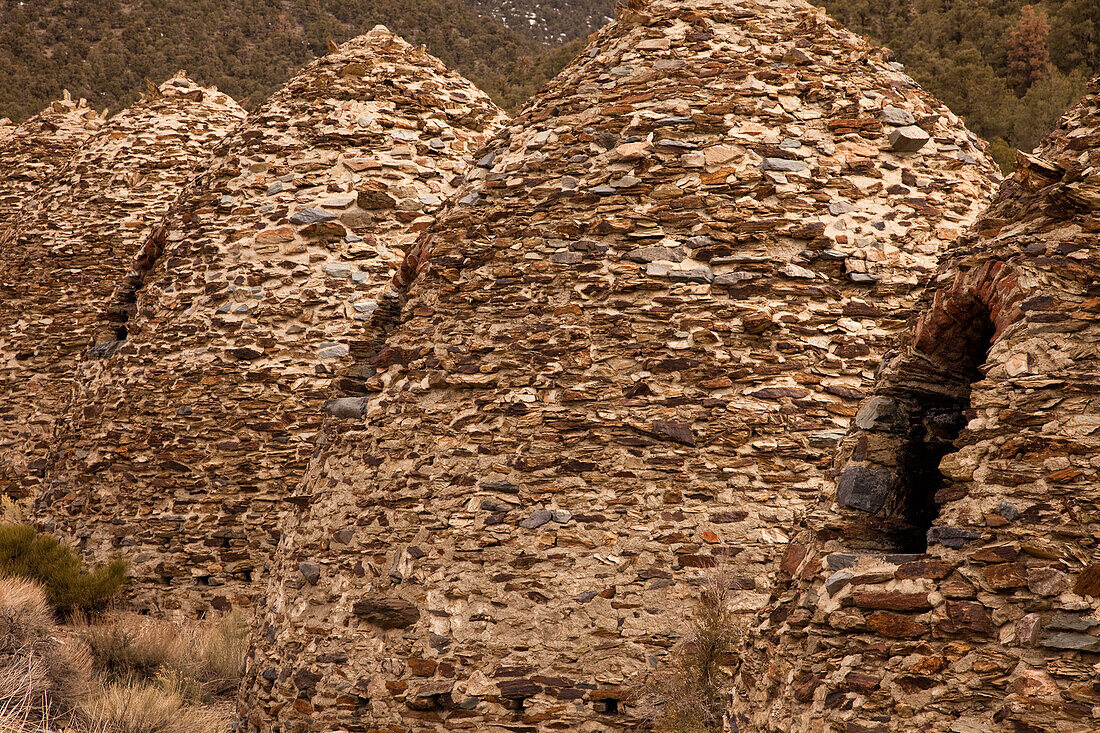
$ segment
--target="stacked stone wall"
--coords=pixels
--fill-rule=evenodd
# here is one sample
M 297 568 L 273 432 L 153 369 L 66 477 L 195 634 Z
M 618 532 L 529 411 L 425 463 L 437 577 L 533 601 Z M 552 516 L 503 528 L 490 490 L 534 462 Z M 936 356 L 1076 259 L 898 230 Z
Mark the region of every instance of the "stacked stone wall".
M 0 304 L 0 492 L 20 498 L 37 496 L 47 469 L 56 421 L 65 413 L 82 360 L 106 349 L 121 336 L 129 304 L 114 297 L 131 291 L 132 259 L 191 178 L 206 165 L 214 148 L 245 115 L 238 105 L 224 94 L 197 86 L 181 74 L 105 123 L 81 103 L 60 102 L 19 128 L 8 145 L 22 165 L 4 185 L 12 198 L 19 198 L 20 213 L 0 237 L 0 279 L 4 289 Z M 71 156 L 62 166 L 57 162 L 71 151 Z
M 994 203 L 941 269 L 927 307 L 885 366 L 841 450 L 837 475 L 806 522 L 807 531 L 788 551 L 784 566 L 789 582 L 781 583 L 745 653 L 734 711 L 747 730 L 911 731 L 1033 731 L 1079 733 L 1096 730 L 1100 714 L 1100 404 L 1097 385 L 1100 372 L 1100 184 L 1095 173 L 1100 160 L 1100 80 L 1033 155 L 1020 154 L 1016 171 Z M 935 442 L 942 443 L 916 483 L 907 456 Z M 917 526 L 899 508 L 923 497 L 933 504 L 924 524 Z M 898 531 L 911 538 L 918 529 L 925 546 L 898 553 Z
M 403 261 L 392 301 L 380 311 L 345 389 L 298 495 L 302 508 L 280 546 L 266 613 L 242 692 L 242 718 L 251 731 L 629 730 L 640 722 L 636 688 L 682 638 L 697 584 L 709 573 L 723 573 L 737 587 L 736 610 L 748 615 L 765 603 L 795 520 L 822 489 L 839 440 L 944 249 L 977 217 L 999 179 L 980 142 L 875 48 L 840 28 L 808 3 L 729 0 L 688 3 L 659 0 L 630 6 L 492 142 L 451 203 Z
M 65 98 L 54 102 L 40 113 L 18 125 L 13 124 L 6 118 L 0 121 L 0 189 L 0 237 L 27 209 L 27 203 L 58 176 L 71 156 L 104 122 L 102 116 L 89 106 L 84 99 L 74 100 L 66 93 Z
M 504 117 L 485 95 L 426 53 L 379 27 L 313 62 L 259 109 L 224 143 L 211 167 L 180 202 L 142 252 L 142 280 L 123 340 L 81 381 L 57 444 L 47 490 L 36 511 L 41 521 L 68 537 L 93 560 L 121 553 L 132 561 L 131 602 L 155 612 L 193 614 L 249 604 L 265 588 L 268 559 L 281 534 L 287 512 L 303 499 L 295 491 L 314 446 L 331 381 L 352 362 L 351 354 L 403 252 L 470 166 L 474 152 L 498 128 Z

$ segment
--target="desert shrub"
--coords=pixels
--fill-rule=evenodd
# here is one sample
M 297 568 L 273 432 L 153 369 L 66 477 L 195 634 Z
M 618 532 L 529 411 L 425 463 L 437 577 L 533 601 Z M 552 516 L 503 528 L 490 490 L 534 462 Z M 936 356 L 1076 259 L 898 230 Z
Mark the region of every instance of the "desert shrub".
M 722 731 L 727 710 L 735 662 L 735 653 L 743 632 L 732 608 L 733 589 L 731 579 L 723 573 L 716 573 L 705 580 L 696 605 L 690 631 L 674 652 L 668 670 L 657 677 L 655 686 L 648 695 L 655 710 L 654 729 L 660 733 L 716 733 Z
M 241 614 L 236 611 L 221 618 L 183 625 L 130 613 L 113 614 L 97 623 L 78 625 L 77 632 L 88 644 L 96 665 L 103 674 L 116 681 L 161 682 L 182 693 L 186 700 L 203 701 L 234 690 L 239 680 L 240 671 L 247 648 L 248 629 Z
M 159 684 L 145 683 L 123 684 L 115 683 L 90 696 L 83 707 L 83 719 L 88 727 L 108 733 L 223 733 L 229 730 L 229 706 L 211 707 L 199 707 L 186 705 L 180 692 Z
M 15 523 L 23 521 L 26 513 L 26 500 L 19 501 L 5 495 L 0 495 L 0 523 Z
M 0 576 L 11 576 L 27 578 L 43 585 L 49 602 L 58 613 L 66 618 L 75 612 L 94 613 L 102 611 L 125 583 L 128 564 L 122 559 L 114 559 L 108 564 L 88 572 L 72 550 L 50 535 L 42 533 L 27 525 L 6 524 L 0 526 Z
M 41 587 L 22 578 L 0 578 L 0 708 L 9 716 L 19 711 L 25 722 L 36 724 L 66 716 L 74 710 L 88 690 L 91 677 L 91 660 L 84 643 L 63 634 L 55 623 L 52 609 L 48 606 L 45 593 Z

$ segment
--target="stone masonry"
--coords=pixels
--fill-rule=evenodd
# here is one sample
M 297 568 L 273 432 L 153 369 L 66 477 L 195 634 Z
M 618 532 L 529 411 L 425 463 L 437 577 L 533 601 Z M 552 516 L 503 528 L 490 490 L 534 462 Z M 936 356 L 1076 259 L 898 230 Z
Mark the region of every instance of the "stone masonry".
M 74 101 L 67 92 L 64 99 L 56 101 L 37 115 L 18 125 L 14 125 L 6 118 L 0 121 L 0 218 L 0 237 L 26 210 L 28 200 L 49 185 L 61 172 L 63 167 L 72 155 L 103 123 L 103 118 L 82 99 Z
M 239 106 L 224 94 L 197 86 L 181 74 L 90 133 L 102 120 L 80 103 L 62 102 L 22 126 L 8 145 L 26 158 L 24 170 L 5 184 L 22 213 L 0 236 L 0 281 L 3 289 L 0 298 L 0 493 L 21 497 L 36 496 L 45 473 L 55 422 L 64 413 L 81 360 L 92 345 L 115 339 L 121 316 L 113 315 L 112 295 L 126 291 L 133 258 L 188 181 L 207 164 L 211 150 L 244 115 Z M 75 150 L 75 154 L 61 167 L 57 160 Z
M 404 250 L 471 165 L 473 154 L 505 118 L 486 96 L 426 53 L 379 27 L 312 63 L 255 113 L 221 147 L 212 167 L 184 198 L 141 252 L 143 278 L 123 340 L 81 381 L 59 439 L 47 494 L 38 502 L 38 519 L 70 539 L 94 560 L 122 553 L 133 562 L 132 602 L 158 612 L 190 614 L 248 604 L 265 587 L 267 560 L 280 536 L 287 510 L 302 500 L 295 494 L 321 424 L 321 402 L 373 311 Z
M 321 445 L 295 498 L 302 509 L 280 546 L 267 609 L 242 690 L 242 721 L 252 731 L 618 731 L 639 723 L 631 691 L 681 637 L 696 583 L 708 572 L 725 572 L 740 590 L 738 610 L 753 613 L 766 601 L 795 519 L 822 489 L 838 442 L 941 254 L 988 202 L 998 176 L 976 137 L 877 50 L 802 0 L 635 1 L 492 142 L 453 200 L 404 260 L 389 300 L 379 308 L 329 417 Z
M 870 397 L 863 402 L 841 452 L 836 478 L 806 521 L 813 534 L 787 548 L 784 577 L 745 655 L 734 706 L 744 730 L 874 733 L 893 731 L 1084 733 L 1098 730 L 1100 714 L 1100 301 L 1100 84 L 1097 79 L 1082 102 L 1032 155 L 1019 154 L 1016 173 L 936 275 L 934 293 L 896 352 L 888 356 Z

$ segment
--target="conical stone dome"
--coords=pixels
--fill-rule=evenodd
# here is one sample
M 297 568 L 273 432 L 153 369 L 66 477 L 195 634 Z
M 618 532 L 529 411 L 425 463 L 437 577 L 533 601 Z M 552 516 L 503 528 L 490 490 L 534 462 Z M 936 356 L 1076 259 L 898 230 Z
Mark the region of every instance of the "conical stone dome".
M 4 145 L 15 133 L 18 128 L 18 126 L 9 119 L 11 118 L 0 118 L 0 145 Z
M 305 510 L 280 547 L 265 621 L 244 687 L 242 715 L 251 730 L 627 730 L 638 722 L 631 686 L 663 661 L 686 627 L 696 582 L 720 572 L 737 588 L 736 609 L 747 614 L 764 604 L 793 520 L 822 488 L 833 452 L 885 352 L 943 251 L 989 201 L 997 176 L 978 139 L 876 50 L 804 1 L 658 1 L 632 4 L 496 138 L 451 204 L 406 260 L 394 284 L 405 304 L 398 321 L 374 323 L 382 339 L 357 369 L 366 397 L 347 397 L 299 491 Z
M 938 273 L 927 304 L 883 369 L 840 451 L 838 479 L 807 519 L 813 539 L 792 546 L 787 577 L 745 652 L 736 706 L 739 720 L 750 731 L 1094 731 L 1100 716 L 1100 552 L 1096 539 L 1100 534 L 1100 248 L 1100 176 L 1100 80 L 1095 80 L 1086 97 L 1034 153 L 1018 157 L 1016 172 Z
M 83 105 L 63 102 L 21 128 L 9 147 L 18 144 L 27 164 L 20 181 L 4 181 L 12 196 L 21 195 L 19 220 L 0 236 L 0 411 L 0 493 L 21 497 L 36 496 L 44 475 L 56 420 L 64 413 L 80 363 L 91 346 L 116 329 L 108 303 L 116 293 L 126 293 L 134 255 L 191 178 L 207 163 L 213 148 L 245 115 L 239 106 L 224 94 L 198 86 L 180 74 L 93 132 L 89 131 L 102 121 Z M 76 151 L 52 180 L 48 180 L 60 154 Z M 51 127 L 57 130 L 34 143 L 24 135 L 24 127 L 42 134 Z
M 38 114 L 18 125 L 12 125 L 7 118 L 0 122 L 0 235 L 26 211 L 28 200 L 38 193 L 40 188 L 61 174 L 62 168 L 72 155 L 103 123 L 103 118 L 82 99 L 74 101 L 66 92 L 65 98 L 54 102 Z
M 193 612 L 246 604 L 265 581 L 266 563 L 313 447 L 329 382 L 349 360 L 349 346 L 363 329 L 405 249 L 472 162 L 472 154 L 500 125 L 504 117 L 485 95 L 433 57 L 378 27 L 306 67 L 224 143 L 212 168 L 181 201 L 141 255 L 142 280 L 124 340 L 80 386 L 58 444 L 49 493 L 37 508 L 40 519 L 77 541 L 86 554 L 97 559 L 122 552 L 133 561 L 132 601 L 156 610 Z

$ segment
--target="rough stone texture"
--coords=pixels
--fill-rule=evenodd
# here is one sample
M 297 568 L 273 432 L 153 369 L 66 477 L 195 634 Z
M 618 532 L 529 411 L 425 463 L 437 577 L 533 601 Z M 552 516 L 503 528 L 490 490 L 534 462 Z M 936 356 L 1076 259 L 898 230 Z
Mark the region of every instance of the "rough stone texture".
M 791 576 L 781 583 L 744 655 L 734 710 L 745 729 L 765 731 L 1095 731 L 1100 717 L 1100 394 L 1100 176 L 1100 85 L 1094 80 L 1084 101 L 1032 155 L 1019 154 L 1017 172 L 939 272 L 930 302 L 884 367 L 863 420 L 845 440 L 838 465 L 841 478 L 860 468 L 886 473 L 884 501 L 873 515 L 828 491 L 808 518 L 809 542 L 792 546 Z M 924 456 L 944 455 L 930 481 L 914 484 L 911 458 L 938 441 L 948 441 Z M 897 540 L 927 527 L 927 552 L 890 556 Z M 920 526 L 906 510 L 920 491 L 933 492 L 934 510 Z M 963 419 L 944 433 L 942 416 L 961 406 Z
M 883 52 L 841 29 L 806 2 L 713 1 L 631 4 L 496 140 L 451 204 L 406 259 L 394 282 L 408 298 L 397 324 L 380 307 L 373 355 L 352 370 L 366 404 L 332 417 L 300 492 L 303 513 L 281 543 L 266 615 L 244 683 L 241 714 L 250 731 L 625 730 L 638 723 L 630 686 L 660 662 L 684 629 L 696 580 L 717 565 L 736 578 L 744 613 L 764 603 L 794 518 L 821 489 L 838 440 L 938 256 L 989 200 L 997 176 L 976 139 L 945 109 L 889 65 Z M 888 105 L 934 121 L 935 142 L 904 158 L 892 153 L 879 114 Z M 388 628 L 354 610 L 365 596 L 411 610 Z
M 18 128 L 19 127 L 8 118 L 0 118 L 0 145 L 3 145 L 7 143 L 15 133 Z
M 127 292 L 133 257 L 193 176 L 207 164 L 213 148 L 245 114 L 227 95 L 197 86 L 182 74 L 149 92 L 146 98 L 116 116 L 88 137 L 101 120 L 81 104 L 63 102 L 22 126 L 16 136 L 28 165 L 19 181 L 1 184 L 21 199 L 23 214 L 0 237 L 0 452 L 0 493 L 21 497 L 36 496 L 46 470 L 55 421 L 64 413 L 82 357 L 92 344 L 114 341 L 121 324 L 120 307 L 111 307 L 115 295 Z M 47 180 L 58 156 L 79 148 L 52 183 Z M 21 137 L 25 134 L 41 134 L 52 126 L 58 131 L 35 142 Z M 40 186 L 33 197 L 27 189 L 34 184 Z
M 104 122 L 103 118 L 82 99 L 75 101 L 66 93 L 65 98 L 57 101 L 35 116 L 18 125 L 12 125 L 7 118 L 0 120 L 0 219 L 0 236 L 26 211 L 29 200 L 58 176 L 71 156 Z
M 71 538 L 95 560 L 120 551 L 133 561 L 132 602 L 156 611 L 193 613 L 248 604 L 266 582 L 267 562 L 312 449 L 329 383 L 349 354 L 406 247 L 469 166 L 473 152 L 498 128 L 504 117 L 486 96 L 432 57 L 379 27 L 309 65 L 225 141 L 212 168 L 177 207 L 143 251 L 145 275 L 125 341 L 82 380 L 58 444 L 47 493 L 37 505 L 38 518 Z

